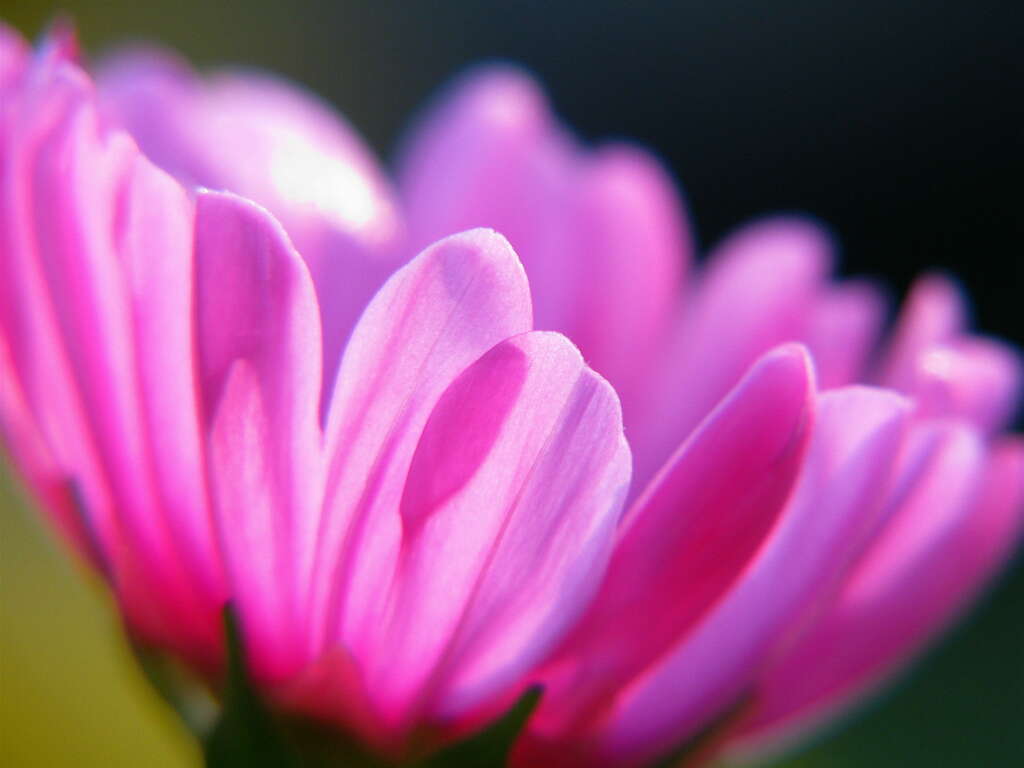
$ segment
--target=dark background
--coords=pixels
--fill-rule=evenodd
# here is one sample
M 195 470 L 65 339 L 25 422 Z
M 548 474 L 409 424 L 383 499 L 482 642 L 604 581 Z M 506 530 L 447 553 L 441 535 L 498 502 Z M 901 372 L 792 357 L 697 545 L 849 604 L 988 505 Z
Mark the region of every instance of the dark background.
M 1024 343 L 1019 297 L 1023 287 L 1021 159 L 1024 148 L 1024 19 L 1018 2 L 824 2 L 820 0 L 659 2 L 469 2 L 372 0 L 302 3 L 86 0 L 65 3 L 90 53 L 133 36 L 153 39 L 181 50 L 197 64 L 242 63 L 273 69 L 304 83 L 334 102 L 386 158 L 411 114 L 442 81 L 479 58 L 504 58 L 524 63 L 544 81 L 560 114 L 586 138 L 629 137 L 655 148 L 681 181 L 701 244 L 708 245 L 750 216 L 778 210 L 804 210 L 815 214 L 836 230 L 843 248 L 842 272 L 882 274 L 899 295 L 918 272 L 938 266 L 957 274 L 972 297 L 977 324 L 982 330 Z M 964 626 L 893 692 L 789 764 L 807 766 L 1024 766 L 1024 570 L 1018 566 Z M 5 16 L 27 34 L 36 34 L 54 11 L 47 3 L 5 0 Z

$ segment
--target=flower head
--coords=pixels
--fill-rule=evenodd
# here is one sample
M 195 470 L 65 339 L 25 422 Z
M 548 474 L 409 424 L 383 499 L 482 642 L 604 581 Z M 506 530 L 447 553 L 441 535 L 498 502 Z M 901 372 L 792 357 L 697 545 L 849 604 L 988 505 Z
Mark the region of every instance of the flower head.
M 393 274 L 369 300 L 345 341 L 336 373 L 323 377 L 323 336 L 346 333 L 330 324 L 318 300 L 348 302 L 352 296 L 319 283 L 272 213 L 235 193 L 187 187 L 143 156 L 132 139 L 104 110 L 93 86 L 58 33 L 32 55 L 5 32 L 0 205 L 4 273 L 0 341 L 3 388 L 0 415 L 10 455 L 50 515 L 111 582 L 132 633 L 144 644 L 176 652 L 209 675 L 224 665 L 219 613 L 227 600 L 235 607 L 254 679 L 278 705 L 339 721 L 386 751 L 401 752 L 415 731 L 459 732 L 506 706 L 584 608 L 606 563 L 630 476 L 617 396 L 563 336 L 533 330 L 526 273 L 504 237 L 481 228 L 440 240 Z M 352 251 L 327 249 L 317 256 L 341 261 L 319 275 L 343 281 Z
M 917 282 L 887 339 L 883 336 L 885 300 L 867 280 L 831 281 L 834 239 L 807 217 L 777 216 L 749 224 L 717 246 L 698 269 L 684 209 L 666 171 L 645 151 L 616 143 L 590 150 L 574 141 L 551 114 L 538 87 L 523 73 L 499 67 L 472 73 L 446 91 L 404 145 L 398 183 L 413 239 L 427 240 L 439 229 L 487 221 L 504 229 L 523 254 L 542 324 L 571 334 L 593 365 L 617 387 L 636 464 L 632 496 L 604 582 L 590 608 L 542 673 L 546 693 L 518 754 L 520 764 L 640 764 L 666 754 L 714 723 L 721 723 L 715 748 L 744 753 L 799 732 L 853 701 L 893 671 L 956 615 L 1011 551 L 1024 521 L 1024 441 L 1001 435 L 1018 407 L 1022 367 L 1014 348 L 969 333 L 960 293 L 949 279 L 935 274 Z
M 279 704 L 341 721 L 384 750 L 398 753 L 416 728 L 461 732 L 495 713 L 530 681 L 544 685 L 544 696 L 512 758 L 519 765 L 642 765 L 665 756 L 711 726 L 718 729 L 710 750 L 741 754 L 800 732 L 861 696 L 903 664 L 960 611 L 1010 553 L 1024 521 L 1024 442 L 1003 434 L 1020 400 L 1021 364 L 1015 349 L 970 333 L 958 289 L 942 275 L 921 278 L 887 334 L 884 296 L 871 281 L 831 279 L 835 238 L 809 217 L 777 216 L 754 222 L 724 240 L 700 266 L 682 202 L 669 174 L 645 150 L 621 143 L 585 148 L 556 120 L 533 79 L 511 66 L 481 68 L 453 83 L 406 138 L 393 185 L 343 120 L 302 90 L 255 72 L 198 76 L 169 55 L 136 50 L 107 61 L 93 87 L 59 34 L 34 55 L 6 32 L 0 62 L 5 283 L 0 354 L 6 387 L 0 413 L 11 454 L 59 526 L 108 573 L 135 634 L 213 671 L 223 662 L 215 615 L 227 599 L 237 609 L 257 679 Z M 532 331 L 531 292 L 537 327 L 567 334 L 618 392 L 635 463 L 633 485 L 616 396 L 562 335 Z

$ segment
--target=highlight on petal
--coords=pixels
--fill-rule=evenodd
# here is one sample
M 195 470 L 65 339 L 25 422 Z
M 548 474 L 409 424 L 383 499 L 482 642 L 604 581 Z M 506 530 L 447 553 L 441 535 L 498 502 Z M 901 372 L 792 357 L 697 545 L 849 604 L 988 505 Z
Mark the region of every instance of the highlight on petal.
M 99 91 L 105 107 L 112 117 L 127 126 L 151 159 L 187 183 L 241 194 L 267 208 L 282 224 L 310 268 L 321 308 L 324 388 L 331 389 L 344 343 L 364 306 L 399 262 L 400 223 L 390 186 L 369 149 L 340 115 L 311 94 L 279 78 L 255 72 L 220 72 L 204 79 L 196 75 L 178 57 L 156 50 L 126 50 L 108 61 L 99 73 Z
M 394 588 L 390 596 L 389 625 L 369 671 L 369 686 L 387 710 L 409 717 L 409 708 L 426 710 L 427 718 L 451 721 L 499 698 L 507 705 L 507 692 L 552 649 L 590 601 L 607 559 L 629 481 L 630 456 L 623 436 L 619 403 L 611 387 L 588 368 L 577 350 L 563 336 L 535 331 L 501 342 L 472 365 L 448 388 L 430 417 L 411 464 L 402 500 L 403 541 Z
M 472 362 L 499 341 L 531 329 L 529 289 L 521 264 L 505 238 L 489 230 L 474 230 L 439 241 L 393 275 L 365 310 L 347 346 L 329 408 L 326 444 L 330 473 L 319 532 L 312 611 L 317 622 L 313 640 L 315 649 L 341 641 L 359 655 L 377 630 L 381 590 L 388 586 L 395 563 L 401 528 L 399 505 L 408 468 L 425 422 L 445 388 Z
M 1018 408 L 1024 371 L 1020 356 L 1015 349 L 1004 343 L 979 337 L 963 336 L 949 343 L 931 346 L 920 354 L 909 391 L 917 399 L 921 417 L 953 416 L 967 419 L 984 431 L 994 431 L 1008 426 Z
M 273 680 L 295 673 L 305 658 L 306 601 L 309 589 L 323 482 L 322 449 L 318 414 L 320 391 L 320 329 L 315 295 L 308 271 L 280 226 L 256 204 L 225 193 L 201 192 L 197 201 L 195 233 L 196 310 L 199 368 L 198 375 L 203 411 L 210 424 L 209 470 L 213 509 L 230 584 L 251 657 L 259 675 Z
M 943 275 L 931 274 L 918 279 L 912 287 L 906 300 L 876 376 L 881 384 L 903 391 L 908 391 L 914 379 L 920 356 L 931 347 L 951 341 L 965 329 L 967 321 L 967 310 L 958 288 L 953 281 Z
M 975 591 L 1015 540 L 1013 532 L 1021 523 L 1022 482 L 1020 445 L 992 460 L 993 492 L 979 498 L 986 456 L 980 440 L 969 428 L 952 423 L 927 422 L 916 425 L 896 469 L 896 479 L 886 499 L 886 522 L 854 566 L 833 602 L 758 679 L 752 713 L 739 727 L 734 748 L 744 750 L 784 742 L 852 703 L 926 642 L 958 610 L 966 594 Z

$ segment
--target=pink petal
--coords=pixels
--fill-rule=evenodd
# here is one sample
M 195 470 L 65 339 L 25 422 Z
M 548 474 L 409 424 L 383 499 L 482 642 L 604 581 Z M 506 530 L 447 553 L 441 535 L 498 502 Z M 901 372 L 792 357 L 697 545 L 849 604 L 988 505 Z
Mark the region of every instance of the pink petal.
M 0 93 L 4 93 L 6 89 L 12 87 L 21 76 L 24 71 L 30 56 L 30 50 L 28 45 L 17 31 L 0 20 Z
M 304 660 L 305 599 L 308 592 L 323 478 L 318 408 L 320 393 L 320 332 L 315 295 L 308 271 L 280 226 L 257 205 L 225 193 L 202 192 L 197 199 L 195 234 L 197 336 L 199 340 L 199 384 L 204 412 L 211 423 L 209 469 L 214 511 L 233 595 L 259 675 L 272 679 L 291 675 Z
M 689 306 L 678 320 L 676 343 L 666 349 L 653 391 L 647 396 L 647 407 L 629 436 L 636 458 L 635 477 L 641 484 L 647 481 L 684 436 L 696 426 L 760 355 L 778 344 L 801 339 L 830 263 L 832 246 L 829 236 L 811 221 L 793 218 L 773 218 L 752 224 L 726 239 L 714 252 Z
M 400 156 L 398 179 L 413 244 L 420 247 L 444 235 L 474 227 L 492 227 L 507 237 L 523 260 L 533 291 L 537 328 L 565 331 L 575 314 L 576 264 L 565 253 L 566 198 L 576 160 L 568 138 L 561 136 L 540 87 L 525 72 L 509 67 L 491 67 L 469 72 L 450 85 L 412 133 Z
M 829 392 L 819 398 L 814 436 L 799 482 L 778 524 L 729 592 L 703 616 L 690 634 L 619 695 L 602 739 L 607 753 L 627 759 L 648 758 L 685 740 L 740 699 L 771 649 L 792 629 L 795 621 L 835 584 L 878 519 L 884 494 L 901 443 L 910 408 L 908 402 L 888 392 L 857 387 Z
M 868 362 L 879 339 L 885 315 L 885 305 L 878 289 L 870 283 L 863 281 L 848 281 L 828 289 L 818 300 L 811 316 L 806 334 L 806 341 L 813 357 L 820 388 L 831 389 L 864 380 Z
M 100 572 L 105 566 L 101 550 L 81 513 L 71 485 L 39 430 L 34 415 L 20 384 L 18 373 L 11 358 L 5 336 L 0 334 L 0 433 L 7 455 L 62 535 L 74 549 Z
M 910 393 L 917 399 L 921 416 L 956 416 L 970 420 L 985 432 L 994 432 L 1008 425 L 1018 407 L 1024 373 L 1020 356 L 1015 349 L 1004 343 L 979 337 L 963 336 L 949 343 L 929 347 L 918 356 L 915 375 L 909 387 Z
M 397 264 L 398 216 L 389 186 L 368 148 L 338 114 L 316 97 L 283 80 L 257 73 L 221 73 L 203 81 L 184 64 L 168 54 L 140 49 L 117 56 L 100 71 L 100 89 L 107 109 L 129 128 L 151 159 L 187 182 L 232 191 L 265 206 L 280 220 L 310 268 L 322 310 L 325 390 L 331 387 L 345 341 L 364 306 Z
M 973 591 L 1005 552 L 1021 517 L 1021 454 L 1019 446 L 993 464 L 994 492 L 979 509 L 977 495 L 983 467 L 983 448 L 976 435 L 961 425 L 928 423 L 917 426 L 897 470 L 899 479 L 888 497 L 888 521 L 852 571 L 834 603 L 813 625 L 759 680 L 754 715 L 741 727 L 741 740 L 759 743 L 793 735 L 844 706 L 881 679 L 946 623 L 968 590 Z M 969 543 L 972 539 L 989 544 L 976 551 Z
M 507 241 L 492 231 L 475 230 L 439 241 L 394 275 L 376 295 L 359 322 L 346 349 L 329 407 L 326 450 L 330 463 L 330 481 L 319 534 L 313 610 L 317 622 L 313 642 L 318 650 L 342 641 L 359 657 L 379 624 L 380 594 L 390 581 L 402 529 L 398 510 L 406 474 L 423 426 L 439 397 L 458 374 L 490 347 L 509 336 L 529 330 L 531 323 L 529 290 L 523 269 Z
M 5 300 L 7 341 L 27 402 L 37 415 L 40 432 L 90 518 L 89 525 L 135 629 L 147 639 L 167 643 L 190 656 L 209 656 L 217 637 L 208 531 L 195 529 L 204 516 L 201 497 L 187 510 L 172 509 L 162 494 L 147 397 L 139 377 L 147 362 L 137 354 L 133 302 L 123 261 L 130 258 L 134 210 L 168 203 L 166 194 L 135 186 L 132 176 L 157 172 L 139 164 L 138 152 L 125 134 L 105 132 L 99 125 L 84 76 L 57 51 L 43 50 L 20 96 L 19 112 L 13 114 L 5 163 L 6 211 L 10 217 L 8 248 L 12 292 Z M 173 198 L 164 212 L 169 229 L 188 231 L 190 218 L 187 201 L 180 205 Z M 165 252 L 145 254 L 156 261 L 187 258 L 187 241 L 161 243 Z M 187 315 L 183 316 L 184 338 L 189 339 Z M 186 366 L 191 356 L 187 347 L 181 355 Z
M 881 384 L 907 392 L 916 377 L 920 356 L 930 347 L 950 341 L 962 331 L 966 324 L 966 308 L 957 286 L 950 279 L 934 274 L 920 278 L 912 287 L 901 313 L 878 372 L 878 379 Z
M 634 398 L 645 396 L 654 357 L 663 349 L 683 286 L 684 272 L 692 250 L 683 207 L 671 178 L 655 159 L 642 150 L 624 145 L 609 145 L 583 160 L 567 214 L 570 240 L 563 253 L 551 257 L 575 260 L 577 292 L 575 316 L 563 330 L 580 348 L 591 366 L 609 379 L 623 399 L 628 425 Z
M 561 651 L 535 723 L 540 739 L 550 738 L 550 732 L 583 727 L 630 680 L 682 638 L 728 590 L 761 545 L 783 507 L 802 460 L 812 422 L 813 384 L 809 360 L 801 347 L 786 346 L 764 357 L 673 457 L 631 509 L 598 597 Z M 644 632 L 637 634 L 635 625 L 623 618 L 634 615 L 644 615 Z
M 391 625 L 369 674 L 369 687 L 387 709 L 407 714 L 411 703 L 427 709 L 432 716 L 453 719 L 504 694 L 549 652 L 583 610 L 599 584 L 629 482 L 630 456 L 623 436 L 618 400 L 608 384 L 586 367 L 578 351 L 560 334 L 535 332 L 518 336 L 496 346 L 468 369 L 449 387 L 428 421 L 411 466 L 402 501 L 403 541 L 399 572 L 390 601 Z

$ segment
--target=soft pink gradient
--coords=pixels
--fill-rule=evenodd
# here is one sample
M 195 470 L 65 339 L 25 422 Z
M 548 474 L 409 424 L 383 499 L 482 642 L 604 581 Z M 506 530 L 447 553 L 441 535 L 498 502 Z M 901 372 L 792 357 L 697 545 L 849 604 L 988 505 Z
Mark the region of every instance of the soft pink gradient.
M 737 754 L 797 733 L 854 700 L 918 651 L 959 613 L 1012 551 L 1024 519 L 1024 452 L 1018 439 L 1001 437 L 1020 398 L 1021 364 L 1016 349 L 969 333 L 960 291 L 945 276 L 926 276 L 915 285 L 887 340 L 883 335 L 886 303 L 880 290 L 867 280 L 832 281 L 835 241 L 818 223 L 806 217 L 776 216 L 750 223 L 712 249 L 706 263 L 695 269 L 684 207 L 655 159 L 630 146 L 582 147 L 553 117 L 539 88 L 521 71 L 500 67 L 475 71 L 452 84 L 407 139 L 399 166 L 399 184 L 413 239 L 426 240 L 437 225 L 502 222 L 522 244 L 538 305 L 558 308 L 540 319 L 578 339 L 582 350 L 622 393 L 625 424 L 636 462 L 632 501 L 603 585 L 580 623 L 544 668 L 545 696 L 517 753 L 518 764 L 640 765 L 684 742 L 742 701 L 746 704 L 716 747 Z M 788 388 L 766 389 L 775 370 L 795 376 Z M 796 384 L 801 368 L 806 381 L 816 369 L 818 386 Z M 532 212 L 542 199 L 543 218 Z
M 457 733 L 499 711 L 527 681 L 543 682 L 546 693 L 514 755 L 516 765 L 639 766 L 671 750 L 743 703 L 714 748 L 745 756 L 792 737 L 850 705 L 913 657 L 970 602 L 1012 552 L 1024 520 L 1024 442 L 1003 434 L 1020 400 L 1021 361 L 1013 347 L 971 334 L 959 289 L 940 274 L 919 279 L 887 334 L 885 296 L 870 280 L 833 280 L 836 241 L 816 220 L 794 215 L 760 218 L 727 237 L 699 264 L 682 199 L 669 173 L 645 150 L 623 143 L 584 147 L 555 118 L 539 85 L 513 66 L 485 67 L 463 75 L 427 110 L 404 141 L 393 186 L 343 119 L 301 89 L 258 73 L 216 73 L 203 79 L 169 54 L 136 49 L 100 67 L 98 93 L 71 62 L 72 39 L 57 34 L 34 57 L 6 31 L 1 42 L 4 252 L 12 279 L 4 283 L 0 413 L 11 454 L 59 526 L 110 575 L 135 631 L 206 666 L 218 663 L 215 611 L 230 596 L 238 606 L 260 678 L 281 702 L 345 722 L 386 750 L 424 721 Z M 633 486 L 615 394 L 583 361 L 616 386 L 635 463 Z
M 510 703 L 586 607 L 608 559 L 632 471 L 616 394 L 563 335 L 534 331 L 527 276 L 507 240 L 489 229 L 476 229 L 439 240 L 397 271 L 353 315 L 352 331 L 324 323 L 320 299 L 354 302 L 356 294 L 333 294 L 266 208 L 236 193 L 186 186 L 151 163 L 100 106 L 93 84 L 75 62 L 70 34 L 54 32 L 34 54 L 6 29 L 0 42 L 3 68 L 0 168 L 0 227 L 4 280 L 0 281 L 0 422 L 10 457 L 57 526 L 110 580 L 131 632 L 144 644 L 178 653 L 210 677 L 223 666 L 220 610 L 229 599 L 238 613 L 254 678 L 278 704 L 342 722 L 384 751 L 400 754 L 410 742 L 475 727 Z M 323 376 L 325 333 L 340 341 L 338 370 Z M 361 270 L 360 259 L 327 248 L 318 258 L 341 258 L 335 277 Z M 302 226 L 309 211 L 294 212 L 263 190 L 291 227 Z

